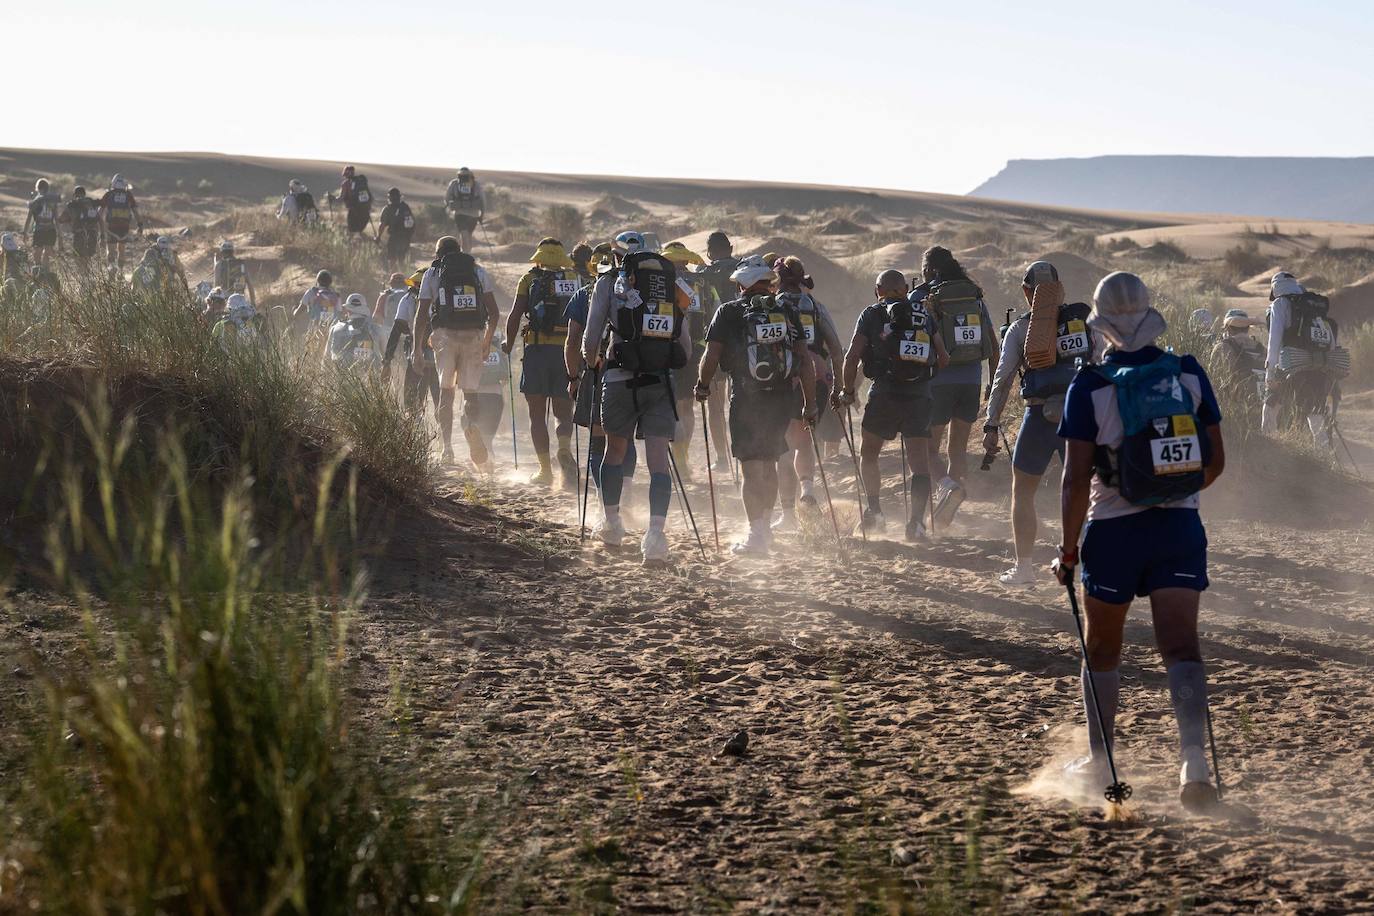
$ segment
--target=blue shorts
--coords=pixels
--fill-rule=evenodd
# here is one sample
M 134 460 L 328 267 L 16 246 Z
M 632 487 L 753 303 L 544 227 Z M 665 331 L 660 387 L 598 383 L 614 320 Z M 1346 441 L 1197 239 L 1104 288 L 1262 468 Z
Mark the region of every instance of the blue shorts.
M 1057 453 L 1064 463 L 1065 441 L 1057 435 L 1057 427 L 1044 418 L 1042 405 L 1027 405 L 1013 451 L 1012 464 L 1015 469 L 1027 474 L 1042 476 L 1047 471 L 1052 457 Z
M 1089 596 L 1108 603 L 1122 604 L 1164 588 L 1185 588 L 1202 592 L 1208 587 L 1206 533 L 1197 510 L 1156 508 L 1126 516 L 1089 521 L 1081 549 L 1082 581 Z

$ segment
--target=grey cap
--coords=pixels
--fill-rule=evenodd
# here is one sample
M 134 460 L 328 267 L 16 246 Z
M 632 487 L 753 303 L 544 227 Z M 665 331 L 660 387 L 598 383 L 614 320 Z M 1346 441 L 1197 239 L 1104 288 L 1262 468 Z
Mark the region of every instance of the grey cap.
M 1023 286 L 1028 289 L 1033 289 L 1043 282 L 1058 282 L 1060 278 L 1054 265 L 1044 260 L 1037 260 L 1029 265 L 1023 279 Z

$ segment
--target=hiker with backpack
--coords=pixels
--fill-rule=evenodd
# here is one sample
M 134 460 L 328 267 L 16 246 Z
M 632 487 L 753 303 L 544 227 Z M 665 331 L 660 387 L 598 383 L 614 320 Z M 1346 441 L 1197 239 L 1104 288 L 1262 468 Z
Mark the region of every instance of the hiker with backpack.
M 1033 557 L 1038 525 L 1034 498 L 1055 454 L 1063 464 L 1066 446 L 1058 430 L 1067 393 L 1080 361 L 1088 364 L 1101 348 L 1097 337 L 1087 324 L 1092 308 L 1085 303 L 1067 303 L 1056 266 L 1043 260 L 1028 265 L 1021 288 L 1028 309 L 1004 329 L 999 360 L 994 372 L 983 425 L 985 455 L 992 456 L 1001 450 L 1001 419 L 1016 381 L 1025 408 L 1012 453 L 1012 492 L 1011 517 L 1016 561 L 998 579 L 1006 586 L 1031 585 L 1043 580 L 1042 571 L 1035 569 Z
M 677 466 L 684 479 L 690 482 L 692 478 L 689 459 L 690 446 L 695 425 L 694 392 L 699 364 L 706 348 L 706 335 L 709 322 L 720 304 L 713 286 L 707 282 L 698 268 L 706 266 L 704 259 L 680 242 L 674 241 L 663 247 L 662 254 L 674 263 L 680 277 L 692 291 L 692 299 L 686 319 L 687 325 L 684 333 L 689 344 L 688 361 L 675 385 L 676 404 L 679 421 L 672 447 Z
M 349 165 L 343 169 L 339 187 L 339 200 L 344 204 L 346 212 L 346 231 L 350 237 L 361 236 L 371 221 L 372 201 L 367 176 L 357 172 L 355 166 Z
M 388 279 L 387 286 L 380 291 L 375 301 L 371 315 L 373 321 L 377 326 L 383 339 L 390 343 L 390 339 L 401 303 L 407 296 L 413 294 L 413 290 L 407 285 L 405 276 L 398 272 L 392 272 Z
M 214 253 L 213 274 L 213 285 L 232 292 L 245 293 L 256 308 L 256 296 L 247 268 L 247 263 L 236 255 L 234 243 L 229 240 L 223 240 Z
M 257 339 L 259 329 L 258 316 L 255 308 L 245 295 L 238 293 L 228 295 L 222 315 L 212 328 L 212 336 L 227 350 L 252 342 Z
M 96 255 L 99 246 L 100 228 L 100 210 L 99 203 L 89 196 L 83 186 L 76 186 L 73 192 L 73 198 L 67 204 L 58 219 L 60 223 L 70 228 L 72 239 L 72 251 L 79 263 L 85 265 Z
M 600 483 L 604 517 L 596 533 L 607 547 L 619 547 L 626 534 L 619 510 L 623 486 L 623 461 L 636 433 L 644 438 L 649 477 L 650 525 L 640 545 L 645 565 L 659 565 L 667 561 L 666 517 L 673 489 L 668 448 L 677 424 L 673 376 L 686 366 L 685 317 L 692 298 L 690 288 L 678 279 L 674 262 L 646 248 L 642 234 L 629 230 L 618 235 L 613 243 L 620 262 L 615 270 L 602 275 L 594 286 L 581 348 L 584 361 L 595 368 L 601 364 L 602 336 L 609 334 L 602 383 L 600 418 L 607 438 Z
M 522 342 L 522 369 L 519 387 L 528 407 L 531 438 L 538 462 L 538 469 L 530 479 L 531 485 L 548 487 L 553 483 L 547 415 L 551 411 L 555 419 L 561 486 L 570 492 L 578 488 L 578 465 L 573 454 L 572 442 L 574 405 L 568 393 L 570 379 L 566 371 L 564 349 L 568 334 L 565 312 L 570 301 L 583 285 L 560 240 L 543 238 L 530 258 L 531 268 L 521 277 L 506 321 L 504 351 L 509 356 L 518 337 Z
M 812 364 L 814 378 L 815 428 L 818 432 L 840 370 L 843 347 L 828 309 L 811 295 L 804 263 L 798 258 L 790 256 L 775 259 L 771 267 L 777 279 L 777 299 L 797 312 L 805 338 L 806 360 Z M 816 457 L 806 419 L 799 407 L 794 412 L 786 434 L 787 450 L 778 463 L 778 500 L 782 515 L 773 525 L 774 532 L 791 533 L 798 530 L 796 508 L 799 504 L 811 510 L 818 510 L 819 506 L 814 493 Z
M 139 234 L 143 233 L 143 226 L 132 188 L 122 175 L 116 173 L 111 180 L 110 186 L 99 201 L 99 208 L 102 230 L 106 241 L 108 263 L 118 269 L 122 269 L 128 240 L 135 225 Z
M 477 387 L 463 392 L 464 401 L 461 420 L 470 444 L 475 440 L 481 444 L 480 453 L 474 455 L 474 463 L 479 472 L 490 475 L 496 470 L 493 459 L 494 442 L 503 418 L 507 396 L 505 389 L 511 374 L 507 355 L 503 346 L 504 341 L 493 341 L 493 345 L 483 359 L 481 373 Z
M 1290 272 L 1281 272 L 1272 277 L 1268 321 L 1268 343 L 1265 362 L 1266 376 L 1261 428 L 1266 435 L 1277 435 L 1281 427 L 1294 428 L 1305 422 L 1317 448 L 1330 448 L 1334 404 L 1339 402 L 1339 381 L 1350 372 L 1350 354 L 1339 342 L 1339 325 L 1329 315 L 1330 303 L 1326 297 L 1307 291 Z
M 776 275 L 760 255 L 741 259 L 732 275 L 739 294 L 718 308 L 707 332 L 707 346 L 700 365 L 694 397 L 703 404 L 709 399 L 716 370 L 723 367 L 732 380 L 728 418 L 733 456 L 740 461 L 743 478 L 742 492 L 749 528 L 746 538 L 732 546 L 733 554 L 745 556 L 765 556 L 771 551 L 773 514 L 778 500 L 778 461 L 789 449 L 788 432 L 794 418 L 800 415 L 805 426 L 813 426 L 817 416 L 815 367 L 808 348 L 806 332 L 794 299 L 773 294 Z
M 934 523 L 943 529 L 952 522 L 965 497 L 970 432 L 981 411 L 984 393 L 983 364 L 988 364 L 987 379 L 995 378 L 1000 352 L 996 332 L 981 289 L 949 250 L 936 245 L 925 252 L 922 261 L 922 283 L 913 290 L 910 297 L 923 303 L 937 324 L 950 363 L 931 380 L 932 408 L 929 459 L 933 477 L 939 475 L 935 501 Z M 939 453 L 948 430 L 947 456 Z
M 1109 344 L 1101 364 L 1081 368 L 1070 385 L 1058 432 L 1068 443 L 1062 495 L 1063 541 L 1053 568 L 1058 581 L 1071 588 L 1080 560 L 1087 621 L 1087 659 L 1080 676 L 1089 725 L 1089 755 L 1069 765 L 1067 775 L 1097 789 L 1111 781 L 1106 755 L 1111 748 L 1120 687 L 1119 669 L 1124 623 L 1134 597 L 1149 597 L 1157 645 L 1166 667 L 1171 699 L 1177 720 L 1181 758 L 1180 799 L 1193 812 L 1209 811 L 1218 800 L 1205 753 L 1208 716 L 1207 685 L 1197 630 L 1201 592 L 1208 588 L 1206 535 L 1199 511 L 1200 493 L 1220 476 L 1225 466 L 1220 410 L 1207 375 L 1193 355 L 1178 356 L 1155 345 L 1168 326 L 1143 282 L 1134 274 L 1115 272 L 1099 282 L 1088 326 Z
M 706 258 L 708 262 L 702 272 L 702 281 L 712 288 L 715 299 L 722 303 L 738 297 L 738 286 L 731 278 L 740 261 L 733 254 L 733 244 L 724 230 L 715 230 L 708 236 Z M 727 382 L 723 377 L 715 381 L 710 398 L 707 403 L 707 411 L 710 436 L 715 445 L 717 472 L 731 472 L 732 464 L 730 456 L 726 414 Z
M 29 267 L 28 254 L 21 246 L 19 236 L 12 232 L 4 232 L 0 237 L 0 279 L 4 282 L 14 281 L 19 286 L 25 286 L 29 279 Z
M 410 246 L 416 230 L 416 219 L 409 205 L 403 198 L 399 188 L 393 187 L 388 190 L 388 203 L 383 209 L 378 220 L 378 240 L 384 242 L 385 262 L 388 266 L 396 267 L 404 265 L 408 259 Z
M 457 463 L 452 448 L 453 415 L 456 390 L 475 391 L 480 383 L 483 360 L 490 351 L 500 317 L 493 285 L 486 272 L 460 245 L 457 238 L 445 235 L 436 243 L 434 260 L 421 279 L 411 362 L 414 373 L 424 377 L 424 345 L 432 346 L 440 390 L 440 400 L 437 413 L 440 430 L 443 462 L 450 465 Z M 486 457 L 481 442 L 466 428 L 465 434 L 474 463 L 481 465 Z
M 344 369 L 363 371 L 371 370 L 380 364 L 383 343 L 380 331 L 371 317 L 371 310 L 360 293 L 351 293 L 345 299 L 328 333 L 325 359 Z
M 60 250 L 60 236 L 57 225 L 59 212 L 60 196 L 51 190 L 47 180 L 40 179 L 35 184 L 34 195 L 28 204 L 23 233 L 30 234 L 30 244 L 35 264 L 45 266 L 49 263 L 54 250 Z
M 446 190 L 445 205 L 453 218 L 457 234 L 464 251 L 472 251 L 475 231 L 484 219 L 485 202 L 481 186 L 470 169 L 462 166 Z
M 317 275 L 315 284 L 306 291 L 293 311 L 291 318 L 293 330 L 298 336 L 304 338 L 308 336 L 313 328 L 330 328 L 335 323 L 335 316 L 342 302 L 342 297 L 333 286 L 333 276 L 329 270 L 320 270 Z
M 319 224 L 319 212 L 313 195 L 300 179 L 291 179 L 288 185 L 288 191 L 282 198 L 276 215 L 277 219 L 293 222 L 312 227 Z
M 596 279 L 618 267 L 618 259 L 611 243 L 600 243 L 593 249 L 587 262 L 592 274 L 591 282 L 583 286 L 570 300 L 563 316 L 568 328 L 564 349 L 564 357 L 569 396 L 574 402 L 573 421 L 575 425 L 588 430 L 587 460 L 584 470 L 584 486 L 589 489 L 594 485 L 599 489 L 606 442 L 605 432 L 600 423 L 600 410 L 602 391 L 601 371 L 604 365 L 607 342 L 604 334 L 596 363 L 589 364 L 583 359 L 581 347 Z M 624 488 L 628 488 L 637 465 L 637 449 L 631 440 L 621 465 L 621 479 Z M 584 491 L 584 508 L 587 495 Z
M 855 403 L 855 385 L 860 366 L 871 384 L 861 423 L 860 471 L 867 500 L 860 522 L 865 531 L 882 532 L 887 524 L 881 505 L 880 454 L 885 443 L 901 436 L 907 462 L 901 473 L 909 510 L 905 531 L 907 541 L 921 541 L 928 537 L 924 517 L 931 494 L 927 446 L 931 414 L 930 378 L 947 364 L 948 356 L 934 319 L 921 304 L 909 300 L 906 279 L 899 271 L 890 269 L 877 276 L 874 301 L 860 314 L 842 368 L 842 385 L 835 402 L 841 409 Z M 910 473 L 910 491 L 906 486 L 906 474 Z

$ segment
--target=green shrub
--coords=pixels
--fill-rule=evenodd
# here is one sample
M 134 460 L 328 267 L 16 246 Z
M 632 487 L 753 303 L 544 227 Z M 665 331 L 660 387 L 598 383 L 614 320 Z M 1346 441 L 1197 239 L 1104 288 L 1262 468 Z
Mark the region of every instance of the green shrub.
M 545 233 L 562 241 L 568 250 L 581 241 L 584 230 L 584 219 L 582 214 L 576 207 L 566 204 L 551 204 L 544 211 L 541 222 Z
M 138 448 L 136 415 L 116 416 L 99 390 L 79 411 L 81 431 L 67 461 L 39 467 L 60 486 L 45 529 L 52 587 L 78 610 L 87 625 L 83 659 L 63 659 L 63 670 L 41 673 L 46 714 L 28 761 L 32 790 L 10 800 L 24 829 L 7 843 L 7 856 L 23 865 L 9 898 L 48 912 L 313 913 L 452 911 L 468 907 L 468 885 L 455 869 L 444 875 L 434 827 L 416 817 L 413 803 L 375 772 L 344 700 L 349 671 L 344 644 L 366 580 L 342 551 L 340 533 L 354 528 L 355 504 L 335 495 L 341 455 L 321 466 L 308 512 L 278 522 L 270 544 L 258 541 L 253 478 L 245 467 L 224 487 L 211 487 L 188 459 L 181 432 L 167 428 L 146 448 Z M 304 595 L 290 590 L 300 572 L 316 585 Z
M 1260 253 L 1258 242 L 1250 239 L 1227 250 L 1223 256 L 1224 276 L 1228 282 L 1234 283 L 1249 279 L 1270 267 L 1270 259 Z

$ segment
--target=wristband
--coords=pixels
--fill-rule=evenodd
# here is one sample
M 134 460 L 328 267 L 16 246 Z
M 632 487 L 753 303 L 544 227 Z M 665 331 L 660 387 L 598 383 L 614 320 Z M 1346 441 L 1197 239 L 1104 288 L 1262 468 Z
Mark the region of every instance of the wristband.
M 1058 557 L 1061 565 L 1074 566 L 1078 566 L 1079 557 L 1077 549 L 1069 550 L 1061 546 L 1058 549 Z

